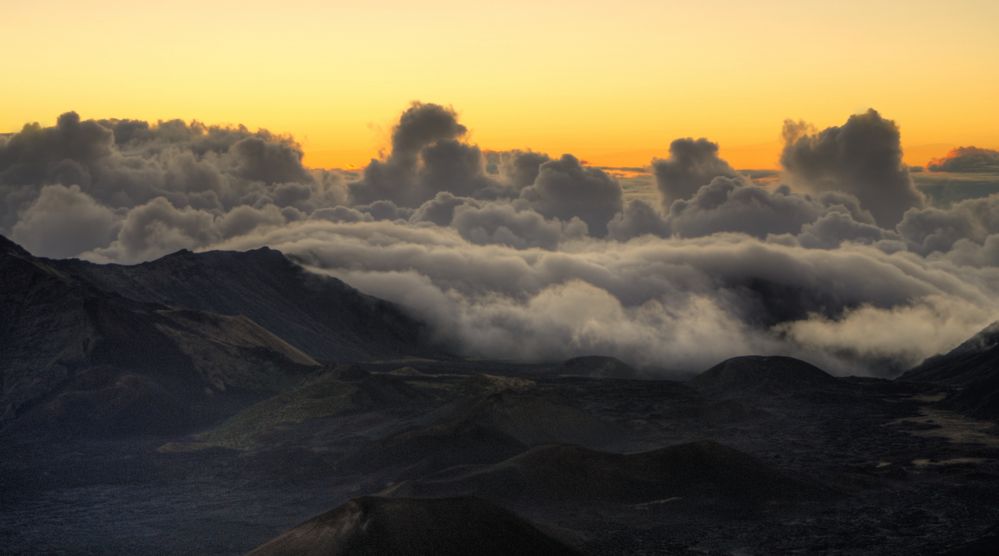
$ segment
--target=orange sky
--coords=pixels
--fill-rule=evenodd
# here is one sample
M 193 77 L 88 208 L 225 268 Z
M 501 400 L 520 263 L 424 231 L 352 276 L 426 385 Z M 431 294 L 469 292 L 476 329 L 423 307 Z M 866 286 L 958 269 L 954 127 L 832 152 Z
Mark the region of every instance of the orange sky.
M 805 0 L 671 2 L 645 0 L 482 3 L 430 0 L 418 3 L 389 0 L 363 2 L 182 0 L 155 6 L 144 2 L 39 1 L 5 3 L 0 28 L 6 51 L 0 59 L 0 131 L 17 131 L 25 121 L 53 122 L 59 113 L 75 109 L 84 117 L 178 118 L 262 127 L 298 137 L 312 166 L 358 167 L 384 147 L 394 118 L 413 100 L 450 104 L 458 110 L 474 141 L 487 149 L 531 148 L 555 155 L 568 151 L 596 165 L 639 166 L 665 153 L 671 139 L 684 136 L 705 136 L 720 143 L 723 155 L 739 168 L 775 167 L 783 119 L 804 119 L 820 127 L 842 123 L 850 115 L 872 106 L 900 124 L 908 163 L 921 164 L 957 145 L 999 146 L 999 32 L 999 2 L 966 0 L 947 2 L 876 0 L 832 2 Z

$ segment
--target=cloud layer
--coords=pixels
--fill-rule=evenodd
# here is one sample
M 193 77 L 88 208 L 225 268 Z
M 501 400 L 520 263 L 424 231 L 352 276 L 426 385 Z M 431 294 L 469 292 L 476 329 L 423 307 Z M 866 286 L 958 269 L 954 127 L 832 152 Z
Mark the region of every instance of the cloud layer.
M 0 230 L 39 255 L 131 263 L 151 259 L 179 249 L 277 247 L 317 272 L 333 274 L 372 294 L 398 302 L 432 325 L 441 343 L 472 356 L 549 360 L 585 354 L 608 354 L 649 369 L 697 370 L 728 356 L 752 353 L 779 353 L 800 356 L 841 373 L 891 373 L 956 344 L 996 318 L 999 287 L 999 195 L 935 206 L 916 189 L 901 158 L 898 126 L 873 110 L 850 117 L 842 126 L 817 131 L 802 122 L 784 123 L 783 184 L 760 186 L 719 157 L 719 146 L 706 139 L 676 139 L 665 156 L 649 162 L 659 203 L 628 195 L 617 178 L 566 153 L 555 157 L 533 151 L 485 152 L 467 140 L 468 131 L 453 108 L 415 102 L 400 115 L 387 154 L 371 162 L 361 174 L 305 168 L 295 140 L 263 131 L 173 121 L 85 120 L 67 112 L 51 128 L 33 124 L 0 140 Z M 940 169 L 987 168 L 990 151 L 960 149 L 939 164 Z

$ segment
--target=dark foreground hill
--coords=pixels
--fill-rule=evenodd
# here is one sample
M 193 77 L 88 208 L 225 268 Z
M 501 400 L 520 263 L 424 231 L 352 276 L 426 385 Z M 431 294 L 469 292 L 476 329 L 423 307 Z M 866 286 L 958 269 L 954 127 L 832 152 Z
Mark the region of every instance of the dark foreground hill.
M 624 503 L 631 504 L 653 502 L 682 497 L 695 504 L 717 502 L 754 505 L 777 501 L 799 500 L 820 495 L 823 490 L 766 465 L 750 455 L 714 442 L 703 441 L 676 445 L 647 452 L 628 454 L 607 453 L 572 445 L 551 445 L 534 448 L 512 458 L 491 465 L 446 471 L 431 479 L 400 483 L 386 492 L 401 496 L 453 496 L 474 494 L 491 500 L 584 504 Z
M 336 509 L 303 523 L 251 552 L 251 556 L 295 556 L 428 555 L 523 555 L 554 556 L 578 554 L 575 550 L 543 533 L 530 523 L 509 511 L 477 498 L 426 499 L 364 497 L 354 499 Z
M 718 398 L 728 398 L 789 395 L 841 388 L 840 381 L 819 368 L 800 360 L 788 357 L 776 356 L 745 356 L 732 358 L 720 363 L 691 379 L 689 384 L 698 390 L 710 396 Z

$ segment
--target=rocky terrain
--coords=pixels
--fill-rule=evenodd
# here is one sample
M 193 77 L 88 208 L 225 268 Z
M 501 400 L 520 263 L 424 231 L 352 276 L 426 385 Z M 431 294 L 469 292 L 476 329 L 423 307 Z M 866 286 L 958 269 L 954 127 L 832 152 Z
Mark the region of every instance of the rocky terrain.
M 116 554 L 463 554 L 772 554 L 777 553 L 994 554 L 999 496 L 999 351 L 995 326 L 893 380 L 833 376 L 806 362 L 784 357 L 739 357 L 721 362 L 688 380 L 667 380 L 609 357 L 591 356 L 540 364 L 458 359 L 429 343 L 422 326 L 393 305 L 361 294 L 337 280 L 308 273 L 276 251 L 177 253 L 144 265 L 120 266 L 37 258 L 0 238 L 0 369 L 3 381 L 0 433 L 0 545 L 5 553 Z

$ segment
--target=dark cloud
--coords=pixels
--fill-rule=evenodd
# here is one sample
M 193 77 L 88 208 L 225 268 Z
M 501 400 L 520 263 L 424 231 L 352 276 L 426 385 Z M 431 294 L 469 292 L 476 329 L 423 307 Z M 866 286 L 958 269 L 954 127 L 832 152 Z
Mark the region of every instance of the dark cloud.
M 147 203 L 130 210 L 125 218 L 117 239 L 108 247 L 95 250 L 99 257 L 109 260 L 129 262 L 153 259 L 181 249 L 210 244 L 221 240 L 222 236 L 216 225 L 215 216 L 210 212 L 189 207 L 179 209 L 173 205 L 164 197 L 158 197 Z
M 27 125 L 19 132 L 0 145 L 0 183 L 14 185 L 30 185 L 42 183 L 68 183 L 89 186 L 98 163 L 112 154 L 113 135 L 110 130 L 93 121 L 82 121 L 76 112 L 68 112 L 60 116 L 55 127 L 43 127 L 36 123 Z
M 546 154 L 538 153 L 531 151 L 513 151 L 505 153 L 497 153 L 499 174 L 505 177 L 508 184 L 514 189 L 518 191 L 534 183 L 540 171 L 541 165 L 551 160 Z
M 667 221 L 673 233 L 683 237 L 698 237 L 720 232 L 740 232 L 762 238 L 769 234 L 798 233 L 803 225 L 816 220 L 823 210 L 822 206 L 810 199 L 795 195 L 784 188 L 772 193 L 756 186 L 747 186 L 743 179 L 728 177 L 716 177 L 707 185 L 700 188 L 691 199 L 675 201 L 670 207 Z
M 907 209 L 924 206 L 924 196 L 916 189 L 902 159 L 899 130 L 893 121 L 882 118 L 876 111 L 870 110 L 865 113 L 851 116 L 842 127 L 831 127 L 815 134 L 807 124 L 786 121 L 784 127 L 785 144 L 781 157 L 781 163 L 792 185 L 816 192 L 837 191 L 848 193 L 859 199 L 862 206 L 873 214 L 879 226 L 890 228 L 899 222 Z
M 458 195 L 474 195 L 478 190 L 496 187 L 496 183 L 486 174 L 484 159 L 478 147 L 460 141 L 467 131 L 457 120 L 457 114 L 451 109 L 435 104 L 413 103 L 401 116 L 393 131 L 391 152 L 384 160 L 372 160 L 365 169 L 361 179 L 348 185 L 352 204 L 369 204 L 379 200 L 388 200 L 402 207 L 415 207 L 432 198 L 439 192 L 448 192 Z
M 476 207 L 480 205 L 474 200 L 466 197 L 456 196 L 448 192 L 440 192 L 432 199 L 427 201 L 418 207 L 413 213 L 409 220 L 416 222 L 429 222 L 441 226 L 449 226 L 453 220 L 455 209 L 460 206 L 467 204 Z
M 849 211 L 841 207 L 834 207 L 813 222 L 805 224 L 797 237 L 798 243 L 804 247 L 813 248 L 833 249 L 845 242 L 872 244 L 887 240 L 894 240 L 898 238 L 893 232 L 887 231 L 871 223 L 865 222 L 858 222 Z
M 620 241 L 624 241 L 645 235 L 665 237 L 671 235 L 669 225 L 657 211 L 654 207 L 641 200 L 633 199 L 625 206 L 623 211 L 615 216 L 608 225 L 609 237 Z
M 727 162 L 718 157 L 718 145 L 703 138 L 699 139 L 686 138 L 674 140 L 670 146 L 670 158 L 654 160 L 652 165 L 664 210 L 668 210 L 675 201 L 689 199 L 703 186 L 709 184 L 715 177 L 727 177 L 734 178 L 738 175 Z
M 928 170 L 939 172 L 971 172 L 990 173 L 999 172 L 999 151 L 968 146 L 953 149 L 944 157 L 932 160 L 928 164 Z
M 301 164 L 302 152 L 293 140 L 263 131 L 252 132 L 244 127 L 219 127 L 173 120 L 154 124 L 132 120 L 82 120 L 73 112 L 61 115 L 53 128 L 32 124 L 0 142 L 0 233 L 15 234 L 32 245 L 41 256 L 76 256 L 93 249 L 119 254 L 127 260 L 159 254 L 164 250 L 147 246 L 195 247 L 239 233 L 247 233 L 261 225 L 276 225 L 304 218 L 315 210 L 345 203 L 347 194 L 341 177 L 334 172 L 308 170 Z M 198 215 L 198 221 L 211 222 L 212 232 L 194 231 L 190 215 Z M 167 217 L 165 204 L 187 218 Z M 137 238 L 135 233 L 161 234 L 167 238 Z M 163 215 L 139 226 L 154 213 Z M 73 234 L 74 225 L 80 227 L 80 234 Z
M 473 243 L 482 245 L 491 244 L 503 245 L 521 249 L 534 247 L 555 250 L 562 241 L 585 238 L 589 229 L 579 218 L 572 218 L 567 222 L 545 219 L 541 214 L 529 209 L 519 209 L 510 204 L 488 203 L 484 205 L 466 204 L 455 207 L 451 225 L 465 239 Z
M 315 219 L 326 220 L 334 222 L 369 222 L 374 220 L 370 214 L 355 209 L 350 207 L 341 206 L 319 209 L 310 214 L 310 218 Z
M 981 244 L 992 234 L 999 233 L 999 195 L 993 195 L 985 198 L 962 201 L 947 208 L 928 207 L 924 209 L 909 211 L 898 226 L 898 231 L 908 244 L 912 251 L 925 255 L 948 252 L 961 240 Z
M 564 155 L 558 160 L 548 161 L 541 165 L 538 175 L 533 184 L 521 190 L 521 198 L 532 208 L 547 218 L 557 218 L 567 222 L 576 217 L 586 223 L 591 234 L 601 237 L 607 235 L 609 221 L 623 208 L 623 193 L 619 184 L 611 177 L 600 169 L 582 166 L 576 158 L 570 155 Z
M 59 258 L 71 257 L 92 249 L 105 246 L 115 237 L 119 223 L 118 217 L 109 209 L 99 204 L 80 190 L 79 186 L 50 185 L 43 187 L 38 198 L 21 213 L 19 220 L 12 230 L 12 238 L 31 252 Z
M 311 177 L 302 165 L 302 153 L 298 146 L 287 142 L 280 142 L 268 141 L 260 137 L 248 137 L 233 144 L 229 151 L 234 159 L 236 175 L 249 180 L 258 180 L 270 184 L 286 182 L 311 182 Z

